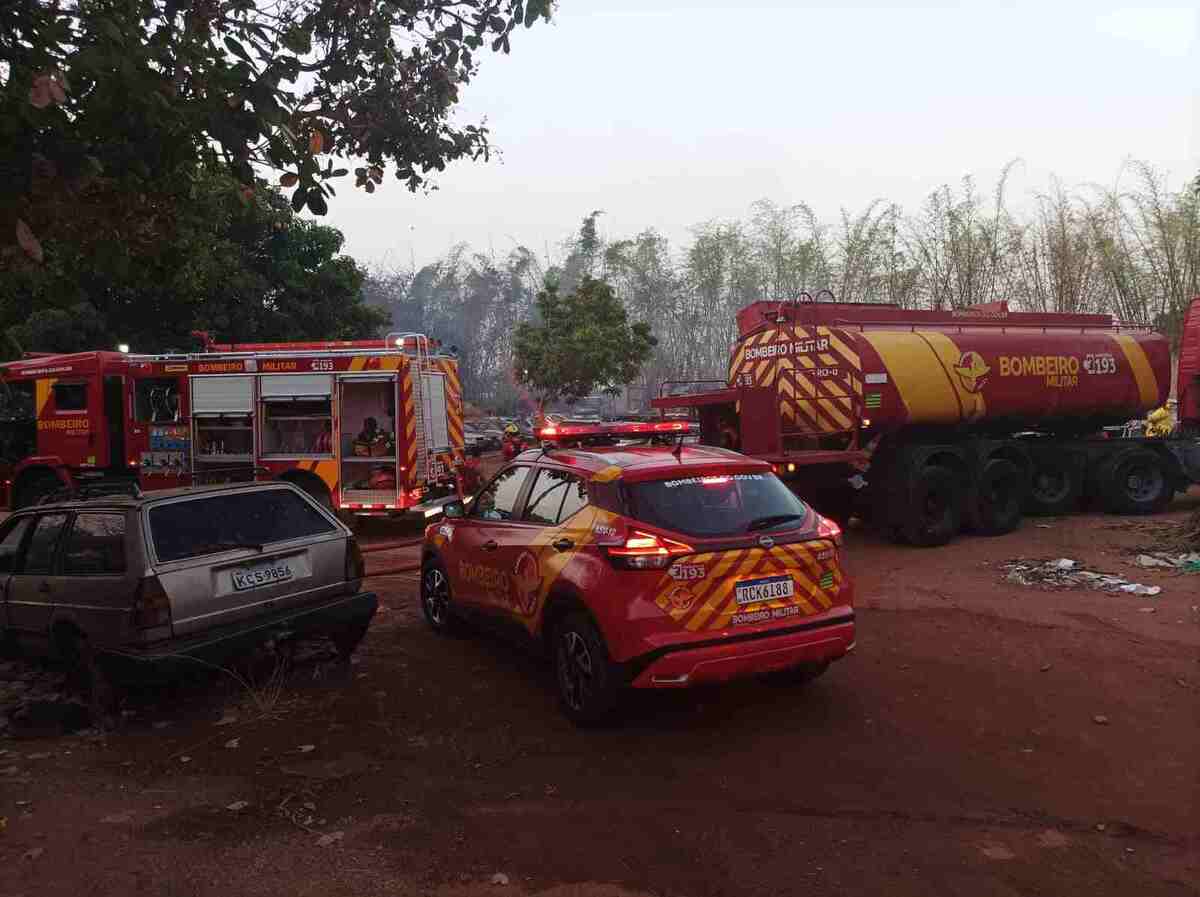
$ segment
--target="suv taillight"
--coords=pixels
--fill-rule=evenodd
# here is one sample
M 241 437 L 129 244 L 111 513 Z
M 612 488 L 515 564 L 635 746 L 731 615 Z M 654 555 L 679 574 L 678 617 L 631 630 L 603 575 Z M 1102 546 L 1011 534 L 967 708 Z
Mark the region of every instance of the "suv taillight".
M 637 570 L 666 568 L 678 556 L 694 553 L 694 549 L 689 545 L 643 531 L 633 530 L 622 545 L 608 547 L 606 551 L 611 562 L 618 568 Z
M 843 540 L 843 532 L 840 526 L 834 521 L 825 517 L 820 517 L 818 522 L 817 533 L 818 537 L 832 541 L 836 546 L 841 547 Z
M 135 593 L 133 605 L 133 620 L 134 628 L 144 630 L 171 625 L 171 610 L 169 598 L 157 576 L 148 576 L 140 580 Z
M 360 586 L 365 574 L 365 564 L 361 550 L 355 538 L 351 536 L 348 540 L 345 561 L 345 579 L 347 583 L 347 593 L 354 593 Z

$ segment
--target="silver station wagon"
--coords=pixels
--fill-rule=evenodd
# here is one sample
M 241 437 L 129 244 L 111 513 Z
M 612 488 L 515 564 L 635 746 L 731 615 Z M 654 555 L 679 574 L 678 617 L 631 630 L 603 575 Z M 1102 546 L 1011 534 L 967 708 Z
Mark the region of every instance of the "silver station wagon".
M 364 571 L 362 555 L 350 530 L 305 493 L 290 484 L 277 482 L 220 486 L 57 502 L 24 509 L 0 523 L 0 577 L 4 600 L 3 633 L 23 653 L 57 657 L 68 663 L 92 695 L 93 711 L 112 698 L 114 682 L 151 679 L 202 666 L 221 667 L 268 641 L 306 635 L 328 636 L 346 658 L 364 636 L 377 607 L 376 595 L 361 590 Z

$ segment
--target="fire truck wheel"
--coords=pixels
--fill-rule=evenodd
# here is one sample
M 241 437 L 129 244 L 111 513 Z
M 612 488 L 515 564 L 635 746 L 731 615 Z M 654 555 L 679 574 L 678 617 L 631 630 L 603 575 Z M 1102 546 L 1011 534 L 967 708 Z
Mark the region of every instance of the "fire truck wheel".
M 553 638 L 555 671 L 561 707 L 565 715 L 577 725 L 585 727 L 601 725 L 610 719 L 616 707 L 620 691 L 620 673 L 610 658 L 602 636 L 589 615 L 580 610 L 568 615 L 557 624 Z
M 1080 499 L 1083 487 L 1083 480 L 1078 466 L 1063 458 L 1044 457 L 1038 459 L 1034 465 L 1031 481 L 1026 497 L 1026 513 L 1038 515 L 1060 515 L 1075 509 Z
M 946 544 L 960 531 L 962 522 L 962 486 L 958 477 L 949 468 L 939 465 L 928 465 L 917 471 L 912 482 L 911 501 L 899 529 L 902 539 L 912 545 L 922 547 L 932 547 Z
M 1022 515 L 1023 483 L 1020 469 L 1011 461 L 1004 459 L 994 459 L 985 464 L 978 485 L 974 501 L 969 511 L 971 527 L 976 533 L 984 535 L 998 535 L 1011 532 L 1019 526 Z
M 1159 512 L 1165 508 L 1173 496 L 1173 490 L 1168 480 L 1168 476 L 1162 461 L 1155 452 L 1144 449 L 1135 449 L 1117 456 L 1101 467 L 1099 481 L 1106 511 L 1118 514 L 1143 514 Z
M 454 610 L 450 584 L 444 568 L 440 562 L 434 560 L 426 563 L 422 570 L 420 590 L 421 607 L 427 622 L 433 631 L 439 635 L 454 635 L 461 631 L 461 623 Z
M 36 504 L 46 496 L 51 494 L 62 488 L 63 484 L 55 474 L 48 470 L 35 470 L 25 475 L 19 482 L 15 491 L 14 509 L 21 509 Z

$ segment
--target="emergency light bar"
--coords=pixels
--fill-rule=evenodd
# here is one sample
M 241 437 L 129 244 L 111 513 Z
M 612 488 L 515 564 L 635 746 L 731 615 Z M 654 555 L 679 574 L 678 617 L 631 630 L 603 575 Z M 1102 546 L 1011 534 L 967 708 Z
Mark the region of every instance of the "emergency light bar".
M 650 423 L 636 422 L 594 425 L 590 424 L 572 424 L 547 426 L 538 431 L 538 437 L 545 441 L 554 441 L 562 439 L 595 436 L 622 436 L 649 435 L 671 433 L 689 433 L 690 429 L 688 422 L 656 422 Z

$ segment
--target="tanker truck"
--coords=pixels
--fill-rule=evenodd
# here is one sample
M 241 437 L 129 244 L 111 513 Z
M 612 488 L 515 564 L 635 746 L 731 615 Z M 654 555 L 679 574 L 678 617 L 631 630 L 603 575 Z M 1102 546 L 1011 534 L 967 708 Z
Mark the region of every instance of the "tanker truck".
M 829 301 L 756 302 L 741 310 L 726 382 L 664 383 L 652 404 L 666 414 L 687 411 L 699 419 L 701 441 L 767 459 L 798 493 L 831 516 L 863 515 L 901 541 L 922 546 L 944 544 L 962 530 L 995 535 L 1016 529 L 1024 514 L 1063 515 L 1086 502 L 1116 513 L 1150 513 L 1164 509 L 1174 495 L 1200 479 L 1200 299 L 1194 300 L 1185 318 L 1177 365 L 1178 426 L 1164 438 L 1111 438 L 1107 430 L 1167 404 L 1172 385 L 1171 345 L 1166 337 L 1146 327 L 1119 325 L 1108 315 L 1015 312 L 1004 301 L 951 310 L 912 310 L 889 305 Z

